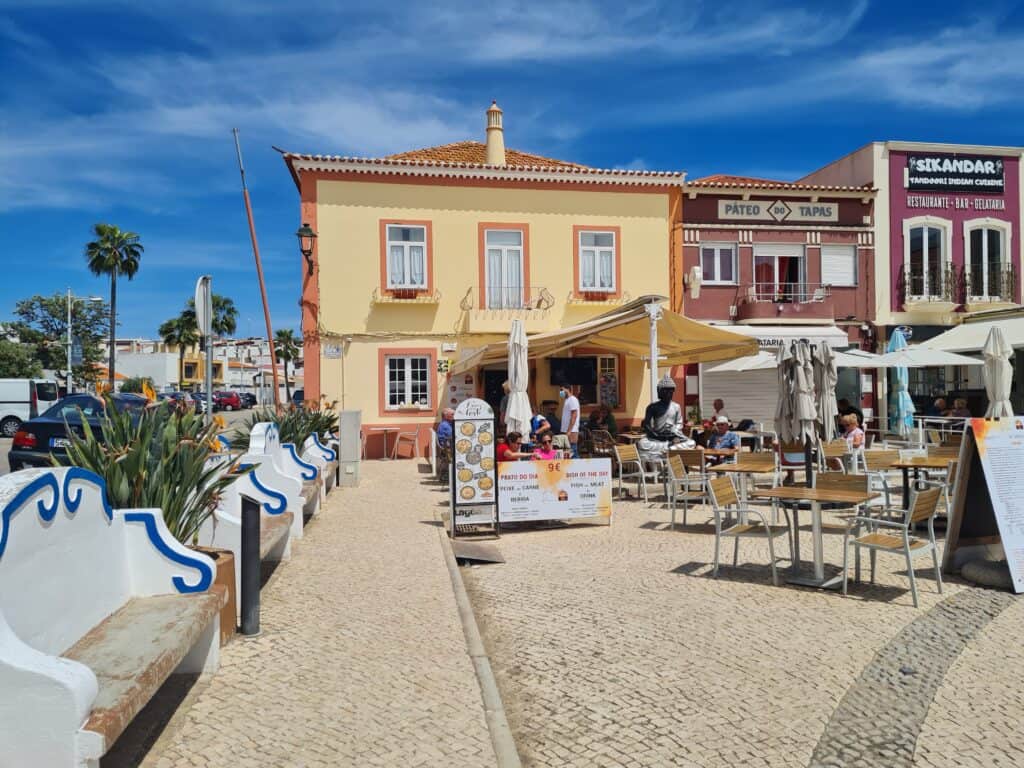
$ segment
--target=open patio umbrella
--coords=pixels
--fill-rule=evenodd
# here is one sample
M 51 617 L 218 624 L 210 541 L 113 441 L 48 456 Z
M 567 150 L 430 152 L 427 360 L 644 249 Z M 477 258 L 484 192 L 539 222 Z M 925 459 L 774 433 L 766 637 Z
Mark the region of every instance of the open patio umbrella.
M 984 373 L 985 387 L 989 402 L 988 408 L 985 413 L 985 418 L 998 418 L 1014 416 L 1009 397 L 1012 386 L 1013 370 L 1010 359 L 1014 352 L 1000 327 L 994 325 L 989 332 L 982 350 L 984 357 Z
M 890 429 L 904 438 L 908 435 L 913 425 L 913 415 L 916 410 L 908 391 L 909 379 L 908 369 L 905 365 L 893 367 L 895 385 L 890 400 Z M 907 341 L 902 331 L 897 328 L 893 332 L 886 349 L 888 354 L 907 349 Z
M 838 375 L 835 355 L 826 341 L 822 341 L 815 350 L 814 359 L 814 380 L 819 424 L 821 424 L 821 436 L 823 441 L 828 442 L 835 438 L 836 417 L 838 416 L 838 409 L 836 397 L 836 389 L 838 381 Z
M 525 435 L 529 435 L 532 413 L 531 406 L 527 392 L 529 374 L 528 351 L 528 340 L 521 320 L 515 319 L 512 323 L 508 345 L 509 396 L 505 419 L 508 432 L 515 431 Z

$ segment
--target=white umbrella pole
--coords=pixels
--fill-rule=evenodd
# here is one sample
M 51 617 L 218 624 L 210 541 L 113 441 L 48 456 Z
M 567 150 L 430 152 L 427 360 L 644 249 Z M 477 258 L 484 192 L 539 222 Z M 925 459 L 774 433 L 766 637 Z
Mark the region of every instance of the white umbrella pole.
M 659 353 L 657 324 L 662 315 L 661 306 L 656 302 L 652 302 L 644 306 L 649 318 L 650 327 L 649 334 L 649 368 L 650 390 L 650 401 L 653 402 L 657 400 L 658 366 Z

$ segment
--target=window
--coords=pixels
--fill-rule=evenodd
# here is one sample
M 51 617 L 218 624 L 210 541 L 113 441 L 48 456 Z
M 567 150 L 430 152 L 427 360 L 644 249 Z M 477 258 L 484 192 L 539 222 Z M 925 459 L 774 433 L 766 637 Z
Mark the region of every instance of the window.
M 976 299 L 1011 299 L 1013 295 L 1012 275 L 1007 268 L 1005 257 L 1007 250 L 1004 240 L 1005 235 L 1002 227 L 977 226 L 967 230 L 967 250 L 966 263 L 968 297 Z
M 426 245 L 426 227 L 421 225 L 388 224 L 387 229 L 387 287 L 393 289 L 407 289 L 418 290 L 427 288 Z
M 579 399 L 583 405 L 605 405 L 613 410 L 619 407 L 619 357 L 615 355 L 584 356 L 596 360 L 596 382 L 580 383 Z
M 732 244 L 709 244 L 701 244 L 700 250 L 701 256 L 702 282 L 707 284 L 722 283 L 735 284 L 737 280 L 736 257 L 736 246 Z
M 386 384 L 385 401 L 387 409 L 410 408 L 430 408 L 430 358 L 426 356 L 388 356 L 385 358 Z
M 615 277 L 616 269 L 616 236 L 614 231 L 595 231 L 583 230 L 578 233 L 579 275 L 579 291 L 584 292 L 593 292 L 612 293 L 616 291 Z
M 523 241 L 524 235 L 522 229 L 507 230 L 487 229 L 485 233 L 486 256 L 485 265 L 485 279 L 486 309 L 519 309 L 525 306 Z
M 857 271 L 857 253 L 856 246 L 850 245 L 821 245 L 821 266 L 822 284 L 836 286 L 856 286 L 858 276 Z
M 755 245 L 754 252 L 754 297 L 756 301 L 791 303 L 807 302 L 812 297 L 807 290 L 805 279 L 805 254 L 803 246 L 793 245 L 766 245 Z
M 946 296 L 952 288 L 946 274 L 948 255 L 948 240 L 949 222 L 931 217 L 921 217 L 904 222 L 905 257 L 905 292 L 907 297 L 922 299 L 940 299 Z
M 192 363 L 185 363 L 183 367 L 184 367 L 184 373 L 183 375 L 185 379 L 193 379 L 197 377 L 196 370 L 196 364 Z

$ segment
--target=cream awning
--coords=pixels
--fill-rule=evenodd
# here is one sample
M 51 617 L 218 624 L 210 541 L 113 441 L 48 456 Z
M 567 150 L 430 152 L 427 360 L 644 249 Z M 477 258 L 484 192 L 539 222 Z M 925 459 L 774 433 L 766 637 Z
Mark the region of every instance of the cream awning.
M 1024 348 L 1024 316 L 1003 319 L 975 322 L 966 322 L 924 342 L 919 346 L 956 353 L 966 352 L 980 354 L 991 328 L 996 325 L 1002 329 L 1006 339 L 1013 348 Z
M 592 346 L 638 358 L 649 357 L 650 325 L 645 305 L 665 299 L 657 296 L 645 296 L 585 322 L 554 331 L 529 336 L 529 359 L 552 356 L 580 345 Z M 664 308 L 658 326 L 659 366 L 666 367 L 690 363 L 720 361 L 758 354 L 757 340 L 684 317 Z M 472 350 L 466 350 L 450 371 L 455 374 L 484 365 L 500 363 L 507 361 L 507 341 L 500 341 Z

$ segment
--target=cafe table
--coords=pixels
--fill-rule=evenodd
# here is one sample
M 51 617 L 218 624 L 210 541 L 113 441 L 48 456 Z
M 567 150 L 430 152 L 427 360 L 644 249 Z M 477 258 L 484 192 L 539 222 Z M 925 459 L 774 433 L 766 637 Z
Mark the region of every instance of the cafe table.
M 903 490 L 903 506 L 905 510 L 909 508 L 910 488 L 909 472 L 913 470 L 915 484 L 921 470 L 931 470 L 936 471 L 947 470 L 950 462 L 956 460 L 955 458 L 938 456 L 922 456 L 894 462 L 889 467 L 902 470 Z
M 372 432 L 383 433 L 384 441 L 384 454 L 381 460 L 391 460 L 391 454 L 387 447 L 389 442 L 388 438 L 389 434 L 393 432 L 397 433 L 399 430 L 399 426 L 375 426 L 367 428 L 367 431 Z
M 793 486 L 781 486 L 769 489 L 754 489 L 751 495 L 757 498 L 775 499 L 781 502 L 810 502 L 812 516 L 813 564 L 813 577 L 805 577 L 795 575 L 787 580 L 791 583 L 822 588 L 837 588 L 842 580 L 841 575 L 829 579 L 825 578 L 824 567 L 822 517 L 821 504 L 826 503 L 858 506 L 879 497 L 879 493 L 833 489 L 822 489 Z M 799 527 L 798 508 L 794 506 L 793 571 L 799 573 L 800 564 L 799 545 Z
M 617 435 L 620 442 L 632 444 L 640 441 L 645 437 L 644 433 L 632 432 L 621 432 Z

